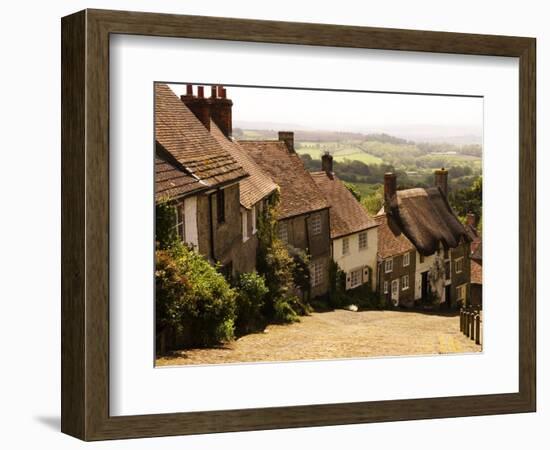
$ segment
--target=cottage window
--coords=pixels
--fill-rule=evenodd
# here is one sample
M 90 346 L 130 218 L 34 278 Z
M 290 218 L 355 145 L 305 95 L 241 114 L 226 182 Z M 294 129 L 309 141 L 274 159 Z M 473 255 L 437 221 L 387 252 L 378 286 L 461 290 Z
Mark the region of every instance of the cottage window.
M 388 287 L 388 281 L 384 281 L 383 288 L 384 295 L 385 294 L 387 294 L 389 292 Z
M 390 259 L 385 260 L 385 273 L 389 273 L 393 271 L 393 258 L 388 258 Z
M 465 304 L 466 294 L 466 284 L 462 284 L 464 285 L 457 286 L 456 290 L 457 294 L 457 302 L 462 302 L 460 303 Z
M 243 242 L 245 242 L 249 239 L 248 232 L 248 211 L 244 209 L 241 213 L 242 228 Z
M 455 259 L 455 273 L 461 273 L 463 270 L 463 257 L 462 257 Z
M 367 248 L 368 244 L 368 238 L 366 230 L 365 232 L 361 232 L 359 235 L 359 250 L 363 250 Z
M 256 205 L 254 205 L 251 210 L 251 214 L 252 230 L 252 234 L 256 234 L 257 230 L 257 216 Z
M 217 191 L 216 197 L 217 209 L 217 222 L 220 224 L 225 222 L 225 192 L 222 188 Z
M 362 273 L 363 272 L 362 268 L 361 268 L 351 272 L 351 283 L 350 288 L 354 288 L 362 284 Z
M 321 218 L 320 214 L 316 214 L 311 217 L 311 230 L 313 235 L 317 235 L 321 233 L 322 229 L 321 224 Z
M 410 253 L 405 253 L 403 256 L 403 267 L 409 266 L 410 262 Z
M 348 237 L 344 237 L 342 241 L 342 254 L 345 255 L 349 254 L 349 239 Z
M 310 274 L 311 286 L 313 287 L 317 286 L 321 284 L 323 280 L 323 266 L 322 262 L 315 262 L 310 264 Z
M 184 204 L 185 203 L 181 202 L 176 205 L 175 212 L 175 222 L 174 227 L 178 237 L 181 241 L 185 241 L 185 223 Z
M 288 224 L 285 222 L 279 222 L 278 225 L 278 235 L 279 239 L 285 243 L 288 243 Z
M 406 290 L 409 289 L 409 275 L 404 275 L 401 280 L 401 282 L 402 290 Z

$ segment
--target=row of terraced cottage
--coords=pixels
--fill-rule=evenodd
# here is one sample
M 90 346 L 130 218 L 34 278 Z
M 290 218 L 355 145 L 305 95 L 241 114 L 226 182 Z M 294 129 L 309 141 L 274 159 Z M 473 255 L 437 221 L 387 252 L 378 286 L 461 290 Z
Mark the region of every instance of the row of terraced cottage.
M 474 226 L 461 224 L 447 202 L 447 170 L 436 170 L 434 187 L 397 190 L 396 175 L 385 174 L 384 207 L 372 218 L 332 171 L 332 155 L 323 155 L 321 172 L 308 173 L 295 151 L 293 132 L 278 132 L 279 140 L 239 141 L 232 138 L 232 103 L 222 86 L 211 87 L 210 97 L 206 97 L 202 86 L 187 85 L 186 95 L 179 97 L 165 84 L 155 84 L 156 202 L 170 198 L 176 206 L 175 226 L 181 239 L 212 262 L 221 263 L 224 273 L 233 275 L 254 270 L 256 262 L 258 218 L 274 194 L 279 191 L 278 235 L 289 247 L 305 251 L 310 257 L 311 298 L 326 296 L 329 290 L 329 264 L 332 258 L 346 275 L 346 290 L 367 284 L 394 305 L 411 306 L 437 291 L 439 300 L 450 307 L 468 303 L 470 298 L 471 244 L 480 241 Z

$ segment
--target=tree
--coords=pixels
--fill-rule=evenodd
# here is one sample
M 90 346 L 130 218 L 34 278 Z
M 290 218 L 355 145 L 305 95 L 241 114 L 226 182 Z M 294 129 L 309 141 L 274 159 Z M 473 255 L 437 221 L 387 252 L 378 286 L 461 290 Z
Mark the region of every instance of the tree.
M 478 176 L 468 188 L 460 189 L 457 190 L 450 195 L 449 200 L 450 204 L 458 215 L 464 217 L 469 213 L 474 213 L 478 219 L 482 217 L 482 177 Z
M 355 198 L 356 200 L 360 202 L 361 200 L 361 194 L 357 188 L 358 187 L 354 184 L 349 182 L 344 182 L 345 187 L 348 189 Z

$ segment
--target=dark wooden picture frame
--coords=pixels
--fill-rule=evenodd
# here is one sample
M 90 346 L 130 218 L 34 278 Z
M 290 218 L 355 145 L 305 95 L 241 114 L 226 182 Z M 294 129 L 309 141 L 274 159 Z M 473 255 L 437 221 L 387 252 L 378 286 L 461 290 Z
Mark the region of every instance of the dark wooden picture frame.
M 87 10 L 62 18 L 62 317 L 62 431 L 85 440 L 97 440 L 346 424 L 526 412 L 535 411 L 536 405 L 536 161 L 535 84 L 536 64 L 536 39 L 530 38 L 343 26 L 98 10 Z M 515 57 L 519 58 L 519 181 L 519 391 L 515 393 L 266 408 L 114 417 L 109 415 L 109 38 L 110 34 L 122 34 L 376 49 Z

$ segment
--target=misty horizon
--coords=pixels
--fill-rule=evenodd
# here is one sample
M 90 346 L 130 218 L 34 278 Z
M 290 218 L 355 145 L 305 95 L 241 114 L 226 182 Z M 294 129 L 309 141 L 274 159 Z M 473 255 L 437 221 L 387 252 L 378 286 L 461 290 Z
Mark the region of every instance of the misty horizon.
M 253 87 L 227 87 L 227 97 L 233 101 L 233 122 L 235 128 L 266 130 L 289 130 L 345 132 L 367 134 L 385 133 L 400 138 L 418 142 L 440 142 L 455 143 L 463 145 L 473 143 L 481 144 L 483 133 L 483 98 L 462 96 L 336 91 Z M 178 95 L 185 94 L 186 84 L 170 84 L 171 89 Z

